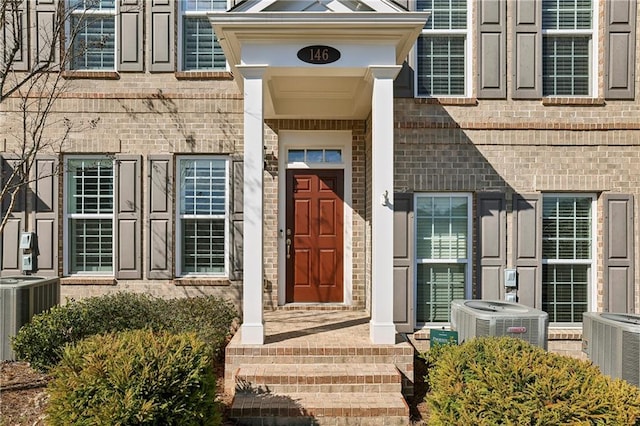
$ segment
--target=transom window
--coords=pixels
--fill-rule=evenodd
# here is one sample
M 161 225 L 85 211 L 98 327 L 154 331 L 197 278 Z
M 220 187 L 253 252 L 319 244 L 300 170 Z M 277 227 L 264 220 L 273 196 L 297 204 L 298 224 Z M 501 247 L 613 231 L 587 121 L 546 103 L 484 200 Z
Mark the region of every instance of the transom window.
M 298 163 L 302 162 L 311 163 L 333 163 L 338 164 L 343 162 L 342 153 L 342 149 L 289 149 L 287 155 L 287 163 Z
M 69 2 L 71 14 L 70 26 L 73 38 L 71 42 L 71 49 L 70 68 L 74 70 L 115 70 L 116 23 L 117 9 L 117 4 L 115 0 L 72 0 Z
M 93 273 L 113 273 L 114 195 L 114 168 L 112 159 L 68 159 L 66 173 L 67 201 L 68 257 L 68 270 L 70 274 Z
M 431 13 L 420 37 L 417 42 L 417 92 L 419 96 L 464 96 L 467 92 L 467 63 L 465 58 L 470 38 L 468 34 L 469 22 L 468 4 L 466 0 L 417 0 L 416 9 L 430 11 Z
M 470 195 L 458 195 L 434 194 L 434 195 L 416 195 L 416 241 L 417 323 L 450 322 L 450 304 L 453 299 L 464 299 L 467 291 L 470 274 L 470 225 Z
M 184 158 L 179 160 L 180 181 L 178 197 L 179 201 L 178 232 L 179 275 L 225 275 L 226 269 L 227 247 L 227 206 L 228 168 L 226 159 Z
M 209 20 L 206 15 L 209 11 L 223 11 L 227 9 L 227 0 L 184 0 L 181 2 L 182 46 L 182 70 L 226 70 L 226 60 L 222 49 L 214 33 Z
M 542 252 L 543 260 L 542 307 L 549 315 L 550 322 L 563 323 L 578 323 L 582 321 L 582 313 L 587 311 L 590 276 L 593 265 L 593 196 L 574 196 L 550 195 L 543 198 L 543 221 Z
M 589 95 L 592 78 L 592 67 L 593 7 L 591 0 L 543 0 L 543 19 L 542 23 L 543 35 L 543 96 L 584 96 Z

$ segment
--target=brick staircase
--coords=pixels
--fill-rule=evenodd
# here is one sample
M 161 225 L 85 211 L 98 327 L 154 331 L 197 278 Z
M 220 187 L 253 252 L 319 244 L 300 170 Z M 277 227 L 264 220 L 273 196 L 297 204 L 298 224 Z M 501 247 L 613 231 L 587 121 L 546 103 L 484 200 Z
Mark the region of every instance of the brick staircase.
M 241 345 L 238 333 L 227 347 L 225 369 L 225 391 L 234 396 L 230 417 L 242 425 L 404 425 L 409 424 L 409 409 L 402 395 L 411 393 L 413 377 L 413 348 L 408 342 L 400 342 L 395 345 L 372 345 L 369 340 L 368 318 L 360 312 L 316 312 L 312 314 L 295 311 L 276 312 L 265 316 L 267 335 L 264 345 Z

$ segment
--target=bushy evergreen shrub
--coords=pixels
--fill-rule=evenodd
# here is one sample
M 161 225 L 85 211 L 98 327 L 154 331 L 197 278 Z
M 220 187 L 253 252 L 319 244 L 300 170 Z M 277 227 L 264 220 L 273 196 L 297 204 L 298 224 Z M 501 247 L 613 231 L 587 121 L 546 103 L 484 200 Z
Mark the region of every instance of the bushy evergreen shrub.
M 237 315 L 234 307 L 228 302 L 213 296 L 165 300 L 143 294 L 121 292 L 115 294 L 70 301 L 65 305 L 55 307 L 48 311 L 37 315 L 27 324 L 21 328 L 12 342 L 17 359 L 30 362 L 33 367 L 44 372 L 56 365 L 60 358 L 63 347 L 95 334 L 145 328 L 156 330 L 167 330 L 178 333 L 194 331 L 208 344 L 214 357 L 219 357 L 230 334 L 230 328 Z
M 220 423 L 219 411 L 214 402 L 215 394 L 215 376 L 210 356 L 210 347 L 200 340 L 195 333 L 176 334 L 169 332 L 154 332 L 150 330 L 134 330 L 123 332 L 92 336 L 64 349 L 59 365 L 50 371 L 52 378 L 47 388 L 50 398 L 47 410 L 49 424 L 54 425 L 215 425 Z
M 640 425 L 640 389 L 620 380 L 613 380 L 603 374 L 589 362 L 549 353 L 520 339 L 487 337 L 474 339 L 459 346 L 442 346 L 426 357 L 429 366 L 428 381 L 431 389 L 426 398 L 430 411 L 430 424 L 437 425 L 554 425 L 575 424 Z

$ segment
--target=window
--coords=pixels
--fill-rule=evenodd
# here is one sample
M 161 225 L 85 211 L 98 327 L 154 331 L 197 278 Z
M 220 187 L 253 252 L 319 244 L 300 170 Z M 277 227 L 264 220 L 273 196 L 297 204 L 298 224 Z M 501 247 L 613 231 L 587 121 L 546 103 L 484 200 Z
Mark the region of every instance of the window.
M 417 42 L 417 95 L 422 96 L 463 96 L 467 95 L 468 65 L 465 59 L 470 39 L 467 31 L 470 27 L 467 0 L 417 0 L 417 10 L 426 10 L 432 12 Z
M 543 9 L 542 27 L 543 31 L 543 96 L 586 96 L 591 94 L 592 68 L 593 6 L 591 0 L 544 0 L 542 5 Z
M 186 71 L 193 70 L 226 70 L 226 60 L 221 47 L 214 33 L 209 20 L 206 15 L 209 11 L 224 11 L 227 7 L 227 0 L 183 0 L 181 8 L 182 17 L 181 21 L 182 29 L 182 69 Z
M 542 287 L 542 307 L 549 315 L 550 322 L 561 323 L 578 323 L 582 321 L 582 313 L 587 310 L 590 277 L 593 260 L 593 196 L 576 196 L 550 195 L 543 198 L 543 224 L 542 247 L 543 264 Z
M 115 70 L 115 47 L 117 6 L 115 0 L 70 0 L 71 16 L 71 30 L 73 38 L 71 48 L 70 68 L 74 70 Z
M 227 208 L 228 166 L 226 159 L 183 158 L 179 160 L 180 181 L 178 199 L 179 199 L 177 233 L 179 266 L 178 275 L 214 275 L 221 276 L 226 275 L 227 243 Z
M 114 206 L 114 167 L 112 159 L 98 158 L 86 158 L 67 160 L 66 179 L 67 198 L 66 215 L 68 258 L 67 270 L 71 274 L 113 274 Z
M 464 299 L 467 292 L 470 274 L 470 234 L 470 197 L 466 195 L 417 195 L 416 200 L 416 239 L 417 323 L 448 322 L 450 318 L 450 302 L 454 299 Z

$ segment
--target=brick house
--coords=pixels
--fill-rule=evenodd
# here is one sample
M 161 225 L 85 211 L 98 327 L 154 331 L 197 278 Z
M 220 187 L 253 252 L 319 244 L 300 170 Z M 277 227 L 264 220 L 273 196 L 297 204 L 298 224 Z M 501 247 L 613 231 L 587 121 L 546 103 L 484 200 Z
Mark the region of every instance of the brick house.
M 20 232 L 35 232 L 38 246 L 34 274 L 61 277 L 62 295 L 76 298 L 124 290 L 170 297 L 217 293 L 236 302 L 243 312 L 242 337 L 246 344 L 261 344 L 265 338 L 263 313 L 277 308 L 316 307 L 370 312 L 370 340 L 378 344 L 393 343 L 396 335 L 448 323 L 451 298 L 512 298 L 550 313 L 550 350 L 579 352 L 581 313 L 587 311 L 638 312 L 636 204 L 640 189 L 640 110 L 636 38 L 638 14 L 635 0 L 519 1 L 423 0 L 244 0 L 101 0 L 75 41 L 87 45 L 62 71 L 69 86 L 57 101 L 54 114 L 86 122 L 100 118 L 94 128 L 70 135 L 62 156 L 39 158 L 38 173 L 64 165 L 64 173 L 37 180 L 13 213 L 2 237 L 2 275 L 21 274 Z M 26 33 L 16 71 L 28 71 L 48 19 L 54 18 L 59 0 L 23 2 Z M 10 163 L 19 97 L 3 102 L 0 125 L 6 167 Z M 505 269 L 517 270 L 517 288 L 505 287 Z M 49 130 L 53 138 L 65 129 L 55 125 Z

